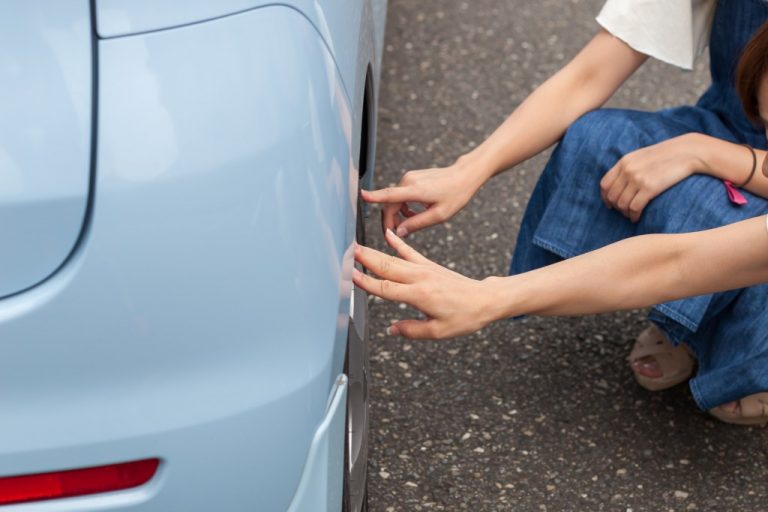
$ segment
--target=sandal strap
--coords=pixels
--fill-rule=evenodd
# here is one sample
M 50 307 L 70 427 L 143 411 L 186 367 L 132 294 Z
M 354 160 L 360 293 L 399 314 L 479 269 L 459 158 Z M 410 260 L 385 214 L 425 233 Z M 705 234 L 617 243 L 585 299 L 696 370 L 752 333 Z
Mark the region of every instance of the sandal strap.
M 741 416 L 745 418 L 755 418 L 764 417 L 768 422 L 768 393 L 757 393 L 759 394 L 750 395 L 741 399 L 740 402 L 740 406 Z
M 694 365 L 694 359 L 688 349 L 683 346 L 676 347 L 672 345 L 664 334 L 659 328 L 652 324 L 639 335 L 628 358 L 630 362 L 644 357 L 651 356 L 658 362 L 664 376 L 660 379 L 666 380 L 673 379 L 680 375 L 690 374 Z
M 639 335 L 629 355 L 629 360 L 634 360 L 649 356 L 656 356 L 657 354 L 673 352 L 675 348 L 668 340 L 664 333 L 657 327 L 652 324 Z

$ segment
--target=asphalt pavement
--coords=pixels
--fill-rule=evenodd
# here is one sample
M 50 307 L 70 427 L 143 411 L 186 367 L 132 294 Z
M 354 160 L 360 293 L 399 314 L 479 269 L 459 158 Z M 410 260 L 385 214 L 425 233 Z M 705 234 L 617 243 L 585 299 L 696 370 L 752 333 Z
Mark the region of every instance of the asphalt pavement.
M 644 311 L 578 318 L 502 321 L 472 336 L 444 342 L 410 342 L 383 334 L 390 321 L 414 314 L 402 306 L 372 300 L 372 445 L 370 465 L 370 505 L 373 512 L 437 510 L 458 511 L 768 511 L 768 430 L 727 426 L 698 411 L 686 386 L 659 393 L 649 393 L 636 384 L 624 360 L 636 335 L 644 326 Z M 594 20 L 603 0 L 390 0 L 383 66 L 378 130 L 377 187 L 396 183 L 406 170 L 446 165 L 484 139 L 530 91 L 563 65 L 598 30 Z M 548 152 L 490 181 L 463 212 L 447 223 L 409 237 L 413 245 L 439 263 L 476 278 L 506 273 L 524 206 L 547 157 Z M 650 61 L 618 92 L 610 105 L 651 110 L 695 101 L 708 82 L 706 58 L 690 73 Z M 384 248 L 376 209 L 367 221 L 369 245 Z

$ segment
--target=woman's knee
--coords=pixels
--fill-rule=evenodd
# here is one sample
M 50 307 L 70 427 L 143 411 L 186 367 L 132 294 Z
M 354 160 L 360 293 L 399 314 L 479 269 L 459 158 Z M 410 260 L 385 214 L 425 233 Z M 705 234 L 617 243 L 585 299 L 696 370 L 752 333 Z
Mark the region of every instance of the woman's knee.
M 635 137 L 627 132 L 631 127 L 632 121 L 622 111 L 614 109 L 599 109 L 584 114 L 570 125 L 552 156 L 545 170 L 545 175 L 552 175 L 559 181 L 571 176 L 583 179 L 591 177 L 598 180 L 623 156 L 622 149 L 633 144 Z
M 605 153 L 606 149 L 612 149 L 616 150 L 636 140 L 638 130 L 637 121 L 630 111 L 616 109 L 598 109 L 586 113 L 573 122 L 567 130 L 563 139 L 564 143 L 576 146 L 583 151 L 593 155 L 599 155 Z
M 599 109 L 584 114 L 571 124 L 567 130 L 558 148 L 565 163 L 568 167 L 581 163 L 584 170 L 600 177 L 606 172 L 624 155 L 646 145 L 645 137 L 638 120 L 633 112 L 619 109 Z

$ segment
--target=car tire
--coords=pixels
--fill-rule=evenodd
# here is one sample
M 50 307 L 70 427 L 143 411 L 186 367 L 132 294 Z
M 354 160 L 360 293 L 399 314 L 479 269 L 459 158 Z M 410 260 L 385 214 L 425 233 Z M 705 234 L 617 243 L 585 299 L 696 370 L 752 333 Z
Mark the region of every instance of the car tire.
M 368 508 L 367 479 L 367 469 L 369 426 L 368 403 L 368 383 L 369 367 L 368 344 L 369 331 L 368 322 L 368 296 L 362 289 L 353 287 L 344 371 L 348 378 L 348 388 L 346 416 L 342 512 L 366 512 Z M 364 208 L 361 201 L 358 197 L 356 228 L 356 241 L 361 244 L 365 244 Z M 365 271 L 362 267 L 356 263 L 358 270 Z

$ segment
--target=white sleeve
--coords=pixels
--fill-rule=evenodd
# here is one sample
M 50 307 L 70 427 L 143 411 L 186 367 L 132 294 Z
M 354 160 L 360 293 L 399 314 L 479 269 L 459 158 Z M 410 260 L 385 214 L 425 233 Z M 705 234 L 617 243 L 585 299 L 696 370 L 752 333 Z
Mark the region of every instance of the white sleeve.
M 717 0 L 607 0 L 597 18 L 597 22 L 606 30 L 638 51 L 660 60 L 685 69 L 692 69 L 695 58 L 699 56 L 707 46 Z

